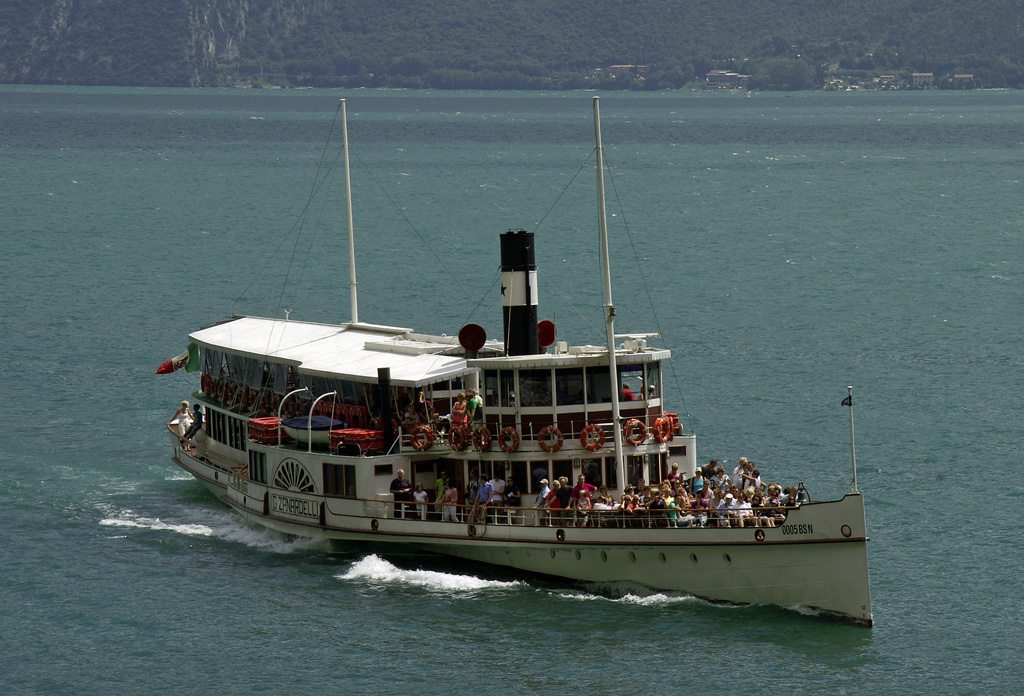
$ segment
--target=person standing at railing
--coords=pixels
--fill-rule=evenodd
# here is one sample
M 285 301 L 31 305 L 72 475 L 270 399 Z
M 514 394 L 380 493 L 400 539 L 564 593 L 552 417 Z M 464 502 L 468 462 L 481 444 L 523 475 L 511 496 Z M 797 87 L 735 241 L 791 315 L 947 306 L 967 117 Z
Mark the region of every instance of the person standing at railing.
M 412 503 L 412 486 L 405 478 L 405 473 L 404 469 L 399 469 L 397 476 L 391 483 L 390 492 L 392 493 L 394 502 L 394 518 L 405 518 L 406 503 Z
M 442 521 L 458 522 L 457 506 L 458 502 L 458 490 L 454 478 L 448 478 L 441 500 L 442 506 Z

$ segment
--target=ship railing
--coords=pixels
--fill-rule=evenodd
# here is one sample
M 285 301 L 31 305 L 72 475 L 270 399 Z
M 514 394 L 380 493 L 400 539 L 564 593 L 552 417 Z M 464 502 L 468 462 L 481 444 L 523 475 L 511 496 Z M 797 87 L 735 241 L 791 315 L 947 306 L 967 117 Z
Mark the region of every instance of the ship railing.
M 582 511 L 575 508 L 557 509 L 529 507 L 483 506 L 468 504 L 456 504 L 457 523 L 461 524 L 485 514 L 487 524 L 542 527 L 578 527 L 656 529 L 661 528 L 708 528 L 773 527 L 781 525 L 794 507 L 753 508 L 750 515 L 741 519 L 735 516 L 733 511 L 720 511 L 700 509 L 652 510 L 641 508 L 632 510 L 622 509 L 593 509 Z M 383 499 L 364 499 L 379 516 L 415 520 L 442 521 L 441 504 L 434 502 L 421 503 Z

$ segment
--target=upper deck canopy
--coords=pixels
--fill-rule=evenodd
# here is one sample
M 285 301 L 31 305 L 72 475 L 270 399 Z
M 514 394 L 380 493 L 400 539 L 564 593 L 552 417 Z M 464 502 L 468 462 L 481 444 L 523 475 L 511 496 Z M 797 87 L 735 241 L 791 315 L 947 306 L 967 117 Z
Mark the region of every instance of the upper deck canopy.
M 414 334 L 408 329 L 357 323 L 334 325 L 251 317 L 240 317 L 196 331 L 189 338 L 199 346 L 236 355 L 294 366 L 300 373 L 365 382 L 375 382 L 378 378 L 378 368 L 389 367 L 391 382 L 396 386 L 419 387 L 473 372 L 467 365 L 463 350 L 455 337 L 439 337 Z M 487 347 L 500 351 L 500 345 Z

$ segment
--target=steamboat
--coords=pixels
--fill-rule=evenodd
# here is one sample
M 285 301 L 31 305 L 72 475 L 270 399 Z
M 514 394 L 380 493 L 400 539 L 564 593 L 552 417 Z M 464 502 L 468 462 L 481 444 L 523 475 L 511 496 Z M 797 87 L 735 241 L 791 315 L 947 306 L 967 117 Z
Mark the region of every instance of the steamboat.
M 503 340 L 488 339 L 480 327 L 469 324 L 452 337 L 423 334 L 406 328 L 359 321 L 349 199 L 352 321 L 334 325 L 239 315 L 189 334 L 201 372 L 200 389 L 190 396 L 202 409 L 202 428 L 191 439 L 172 428 L 173 461 L 250 522 L 285 534 L 344 543 L 365 541 L 402 545 L 479 562 L 587 583 L 627 583 L 721 602 L 799 607 L 861 625 L 872 625 L 864 500 L 856 486 L 840 499 L 788 505 L 779 524 L 740 526 L 713 522 L 677 529 L 652 512 L 592 509 L 583 524 L 573 512 L 555 513 L 533 505 L 538 491 L 548 480 L 584 478 L 619 499 L 629 485 L 665 480 L 674 466 L 689 479 L 697 469 L 696 435 L 686 432 L 663 398 L 663 366 L 671 352 L 656 346 L 657 334 L 615 334 L 609 266 L 599 108 L 594 98 L 600 233 L 604 273 L 605 345 L 572 345 L 556 339 L 551 322 L 539 322 L 534 234 L 514 229 L 500 235 Z M 521 490 L 521 505 L 486 508 L 462 496 L 473 478 L 513 480 Z M 479 393 L 478 419 L 464 425 L 446 420 L 459 393 Z M 422 484 L 430 499 L 418 505 L 396 501 L 392 488 L 400 469 L 410 485 Z M 453 517 L 440 514 L 438 479 L 452 480 L 460 493 Z M 422 421 L 410 426 L 405 411 L 422 414 Z

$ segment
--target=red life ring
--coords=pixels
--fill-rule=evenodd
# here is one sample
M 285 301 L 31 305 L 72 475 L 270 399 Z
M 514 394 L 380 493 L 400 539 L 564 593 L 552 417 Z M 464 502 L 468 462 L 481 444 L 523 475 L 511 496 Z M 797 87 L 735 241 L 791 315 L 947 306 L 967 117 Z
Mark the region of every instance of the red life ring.
M 465 450 L 468 444 L 469 438 L 469 432 L 466 426 L 457 425 L 452 428 L 449 435 L 449 442 L 453 450 L 461 452 Z
M 435 438 L 432 428 L 428 425 L 419 425 L 412 430 L 410 436 L 410 440 L 412 447 L 418 451 L 424 451 L 428 449 L 433 445 Z
M 630 444 L 636 446 L 641 444 L 646 440 L 647 434 L 647 428 L 639 419 L 630 419 L 625 425 L 623 429 L 623 438 Z
M 207 379 L 207 374 L 202 372 L 201 377 L 201 391 L 205 394 L 209 392 L 207 388 L 208 384 Z
M 541 429 L 538 440 L 542 450 L 548 453 L 552 453 L 556 452 L 562 447 L 564 440 L 562 432 L 554 425 L 548 425 Z M 553 436 L 555 442 L 550 442 Z
M 506 453 L 513 453 L 518 449 L 520 442 L 520 435 L 514 427 L 504 427 L 499 434 L 499 441 L 501 449 Z
M 671 434 L 671 421 L 664 417 L 658 417 L 655 421 L 651 430 L 654 440 L 658 443 L 662 443 L 667 441 Z
M 492 437 L 490 432 L 484 425 L 474 431 L 473 436 L 473 444 L 477 450 L 483 452 L 490 451 L 492 444 Z
M 250 391 L 248 387 L 242 387 L 241 391 L 240 404 L 239 404 L 242 411 L 248 410 L 249 405 L 250 401 Z
M 589 424 L 581 431 L 580 438 L 580 442 L 583 447 L 590 452 L 594 452 L 601 448 L 605 442 L 606 436 L 603 428 L 596 424 Z

